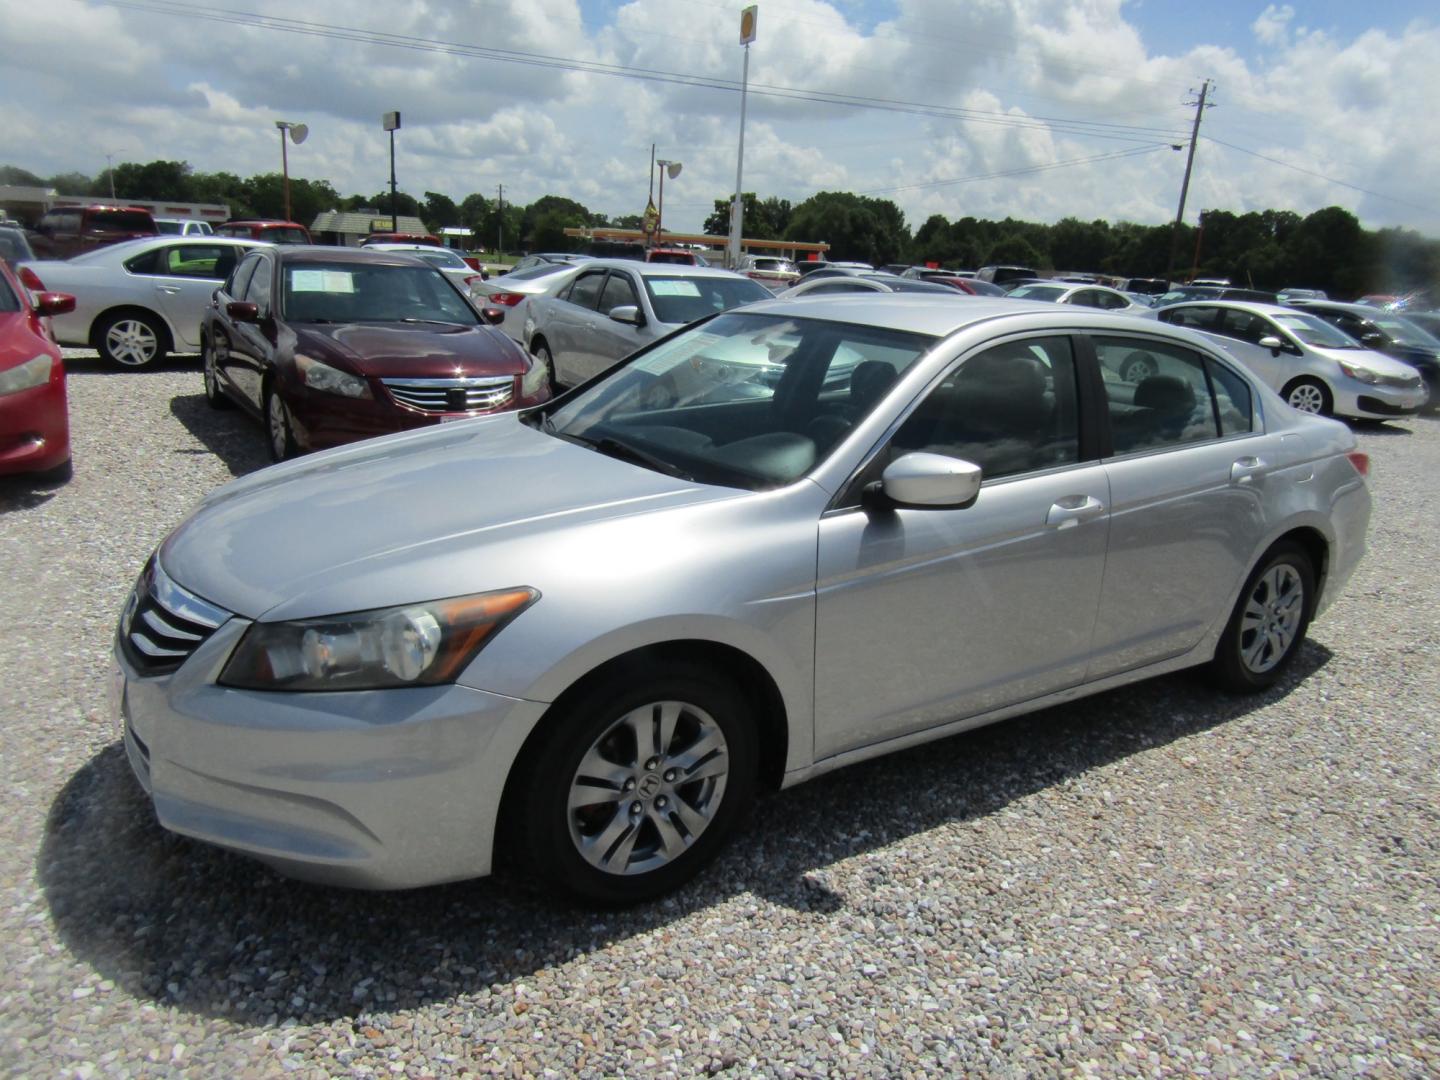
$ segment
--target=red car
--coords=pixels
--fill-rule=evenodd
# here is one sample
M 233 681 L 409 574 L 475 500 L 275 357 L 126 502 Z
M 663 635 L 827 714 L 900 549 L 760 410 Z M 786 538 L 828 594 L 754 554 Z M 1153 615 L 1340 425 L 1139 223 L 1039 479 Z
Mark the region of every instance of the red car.
M 360 241 L 359 246 L 363 247 L 373 244 L 416 244 L 443 247 L 442 241 L 437 237 L 431 234 L 417 234 L 394 232 L 377 232 L 369 235 Z
M 56 481 L 70 477 L 71 466 L 65 370 L 60 349 L 51 336 L 45 317 L 71 311 L 76 303 L 72 295 L 44 292 L 31 297 L 4 261 L 0 259 L 0 474 L 38 473 Z
M 143 208 L 102 205 L 84 207 L 75 206 L 54 208 L 46 212 L 37 224 L 29 242 L 36 256 L 42 259 L 66 259 L 84 252 L 128 240 L 158 235 L 158 227 L 149 211 Z
M 547 370 L 492 324 L 503 316 L 495 309 L 482 315 L 439 269 L 409 254 L 358 249 L 295 246 L 258 249 L 248 254 L 216 293 L 201 325 L 205 397 L 217 409 L 235 402 L 265 424 L 272 458 L 280 461 L 304 450 L 331 447 L 378 435 L 542 403 L 549 398 Z
M 312 243 L 311 235 L 305 226 L 296 222 L 277 220 L 231 220 L 215 227 L 215 235 L 238 238 L 261 240 L 278 244 L 308 245 Z

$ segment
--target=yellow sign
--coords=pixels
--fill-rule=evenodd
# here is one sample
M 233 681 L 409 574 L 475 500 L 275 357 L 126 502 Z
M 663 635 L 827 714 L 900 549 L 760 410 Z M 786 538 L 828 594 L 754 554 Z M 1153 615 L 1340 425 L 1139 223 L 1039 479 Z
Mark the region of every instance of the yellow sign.
M 747 45 L 756 39 L 756 26 L 758 14 L 758 5 L 752 5 L 743 9 L 741 13 L 740 30 L 740 44 Z

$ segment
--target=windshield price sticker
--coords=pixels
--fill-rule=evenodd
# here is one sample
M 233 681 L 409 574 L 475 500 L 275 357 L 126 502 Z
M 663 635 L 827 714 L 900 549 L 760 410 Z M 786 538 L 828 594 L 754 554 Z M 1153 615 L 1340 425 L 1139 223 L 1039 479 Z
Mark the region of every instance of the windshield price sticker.
M 292 292 L 354 293 L 354 275 L 347 271 L 321 270 L 296 270 L 291 271 L 290 284 Z
M 654 350 L 632 364 L 632 369 L 655 375 L 661 375 L 666 373 L 687 356 L 698 354 L 704 351 L 711 345 L 722 340 L 721 335 L 705 332 L 688 335 L 668 346 Z
M 700 292 L 698 287 L 694 282 L 678 279 L 652 279 L 647 283 L 655 296 L 671 296 L 700 297 Z

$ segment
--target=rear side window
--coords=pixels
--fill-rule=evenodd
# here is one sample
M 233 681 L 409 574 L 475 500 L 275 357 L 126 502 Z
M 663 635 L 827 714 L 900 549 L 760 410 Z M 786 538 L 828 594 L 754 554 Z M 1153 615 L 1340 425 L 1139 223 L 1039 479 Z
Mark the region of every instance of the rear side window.
M 147 233 L 157 233 L 153 220 L 149 214 L 141 211 L 115 210 L 97 210 L 87 212 L 85 226 L 89 230 L 105 233 L 117 232 L 122 233 L 140 232 Z
M 1207 357 L 1205 362 L 1215 400 L 1221 435 L 1226 436 L 1253 431 L 1253 408 L 1250 388 L 1240 376 L 1225 366 Z
M 1219 430 L 1204 357 L 1182 346 L 1152 340 L 1097 336 L 1093 341 L 1104 376 L 1114 453 L 1118 455 L 1177 446 L 1218 438 Z
M 1209 307 L 1185 307 L 1162 311 L 1159 317 L 1164 322 L 1203 331 L 1210 331 L 1214 329 L 1216 309 Z
M 196 244 L 188 244 L 163 248 L 158 273 L 166 276 L 218 280 L 226 278 L 234 267 L 235 247 L 226 245 Z

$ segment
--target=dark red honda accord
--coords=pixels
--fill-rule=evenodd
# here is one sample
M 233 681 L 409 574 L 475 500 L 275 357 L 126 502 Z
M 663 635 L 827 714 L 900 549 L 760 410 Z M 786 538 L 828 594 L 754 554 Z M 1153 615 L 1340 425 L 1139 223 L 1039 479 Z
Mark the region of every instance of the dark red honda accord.
M 250 252 L 217 291 L 201 325 L 206 400 L 219 409 L 235 401 L 265 424 L 272 458 L 280 461 L 304 450 L 324 448 L 435 423 L 538 404 L 550 397 L 545 367 L 494 326 L 434 266 L 402 253 L 322 247 L 275 247 Z

